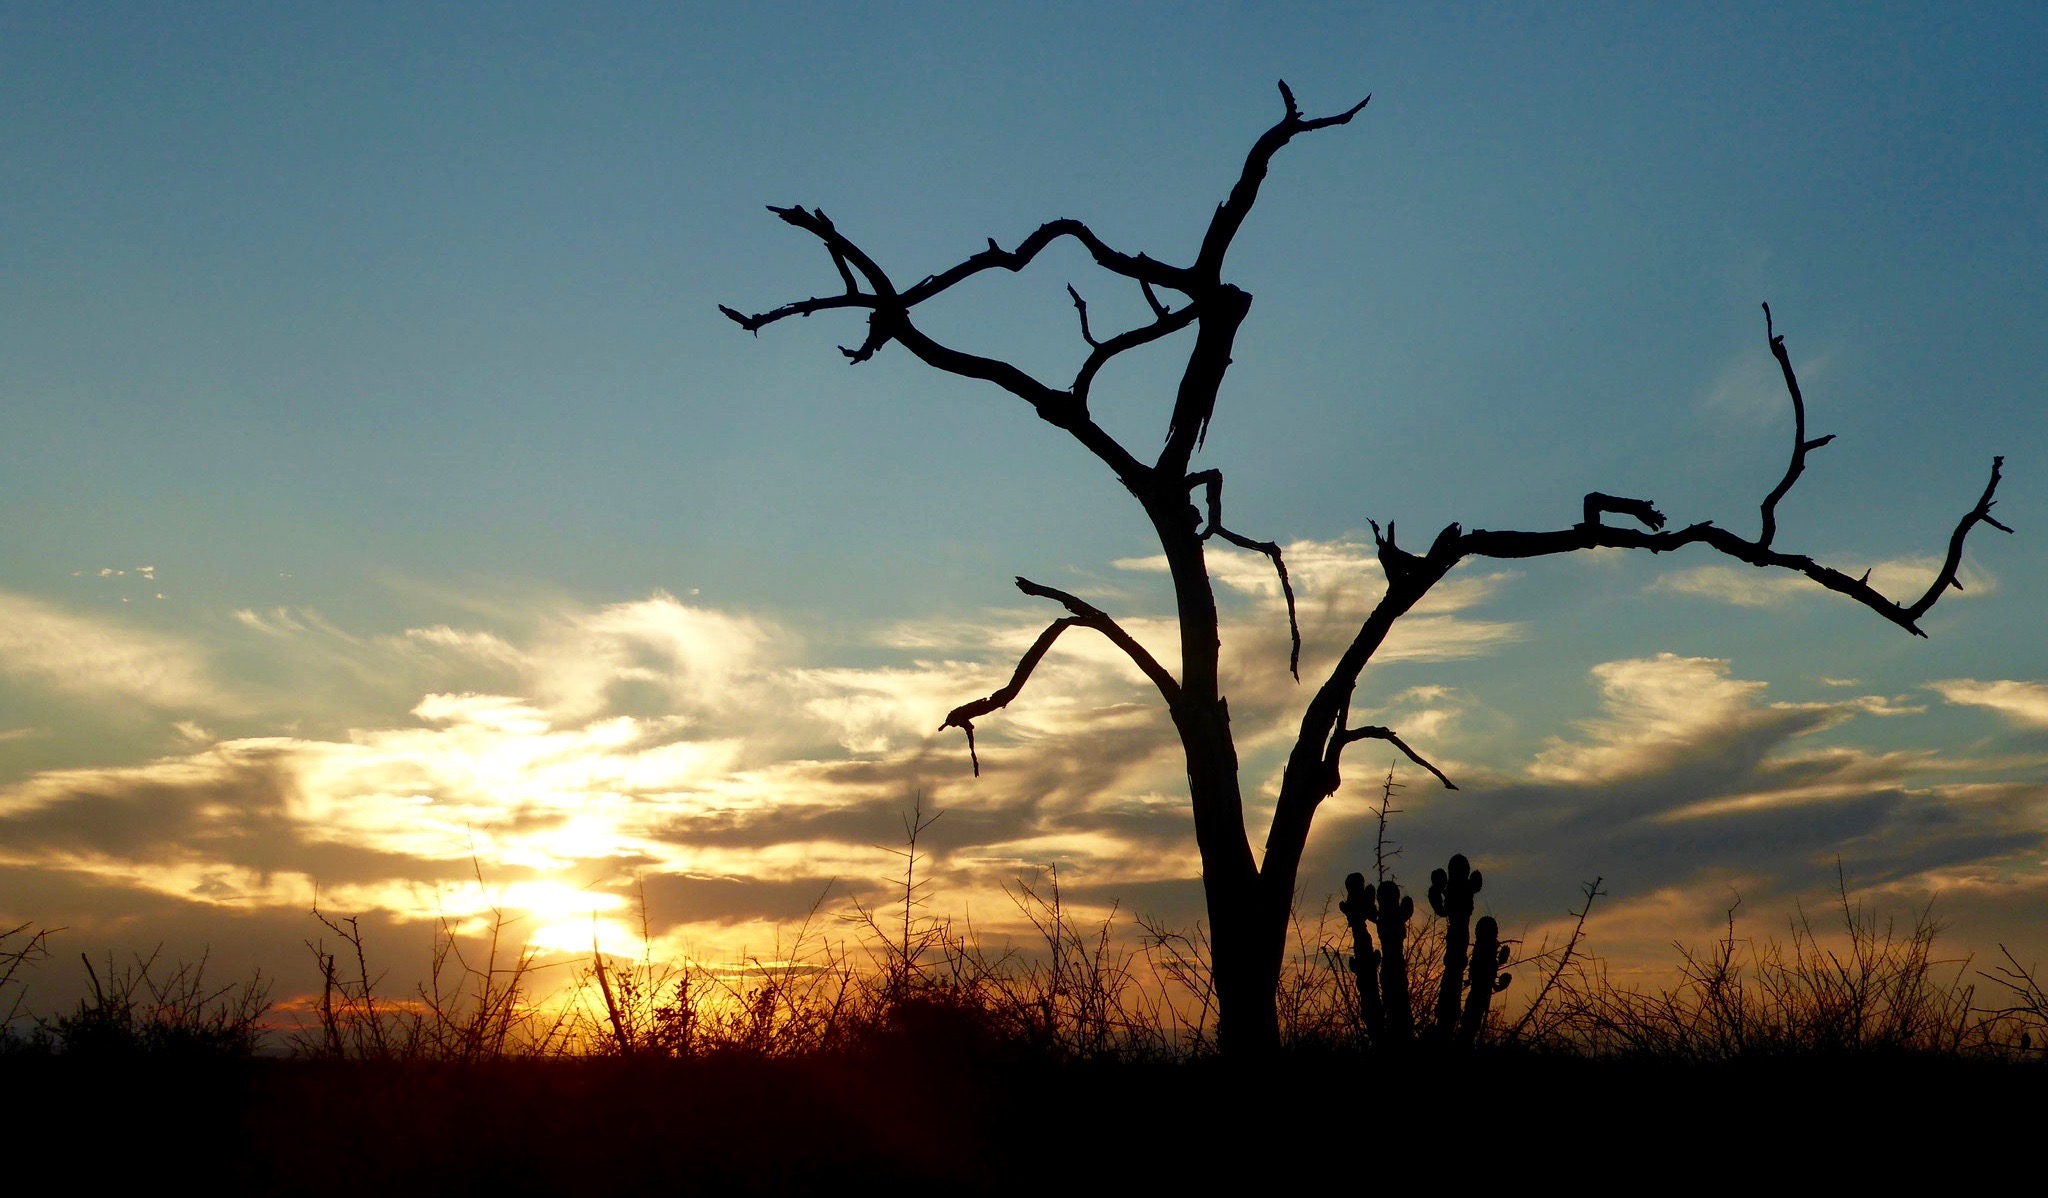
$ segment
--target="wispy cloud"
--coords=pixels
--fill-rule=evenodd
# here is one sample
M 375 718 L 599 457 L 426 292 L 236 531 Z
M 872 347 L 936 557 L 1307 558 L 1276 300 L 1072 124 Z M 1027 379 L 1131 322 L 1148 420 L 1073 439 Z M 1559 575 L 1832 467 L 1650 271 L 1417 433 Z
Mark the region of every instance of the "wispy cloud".
M 0 591 L 0 672 L 73 695 L 94 699 L 117 698 L 168 711 L 219 710 L 233 705 L 211 675 L 205 656 L 196 647 L 179 639 L 95 617 L 79 615 L 26 596 Z
M 2048 728 L 2048 684 L 2013 680 L 1980 681 L 1973 679 L 1955 679 L 1932 682 L 1929 686 L 1951 704 L 1985 707 L 1998 712 L 2013 722 L 2024 726 Z
M 1963 876 L 2011 899 L 2041 881 L 2040 861 L 2048 848 L 2048 758 L 1968 759 L 1919 748 L 1873 750 L 1818 736 L 1873 715 L 1902 716 L 1905 709 L 1889 699 L 1855 696 L 1831 703 L 1773 703 L 1763 683 L 1735 677 L 1722 660 L 1663 655 L 1601 664 L 1591 672 L 1605 711 L 1568 738 L 1556 738 L 1524 770 L 1465 769 L 1456 795 L 1421 786 L 1401 794 L 1393 833 L 1408 855 L 1396 867 L 1410 877 L 1454 849 L 1488 865 L 1488 899 L 1504 911 L 1558 909 L 1579 883 L 1601 874 L 1614 900 L 1600 919 L 1599 950 L 1655 954 L 1675 936 L 1712 930 L 1735 895 L 1774 921 L 1794 896 L 1826 891 L 1838 861 L 1854 883 L 1921 901 Z M 1339 797 L 1328 838 L 1312 846 L 1319 870 L 1330 878 L 1371 859 L 1374 829 L 1368 809 Z
M 1150 687 L 1111 645 L 1077 628 L 1045 659 L 1020 700 L 982 723 L 983 777 L 971 777 L 961 737 L 935 731 L 947 708 L 1001 686 L 1022 649 L 1057 612 L 1023 605 L 958 619 L 925 642 L 896 632 L 897 657 L 875 665 L 821 666 L 787 628 L 657 595 L 616 605 L 544 603 L 494 628 L 437 624 L 388 635 L 355 634 L 298 609 L 250 614 L 247 633 L 307 649 L 306 667 L 352 653 L 325 668 L 433 680 L 385 715 L 330 734 L 215 738 L 202 722 L 181 720 L 179 752 L 131 766 L 45 771 L 0 789 L 0 867 L 50 888 L 60 878 L 254 916 L 312 903 L 409 919 L 473 918 L 494 901 L 523 915 L 523 930 L 548 944 L 618 943 L 638 926 L 619 917 L 637 882 L 650 896 L 652 932 L 707 952 L 761 936 L 827 891 L 879 898 L 902 863 L 890 851 L 913 795 L 946 814 L 928 839 L 930 878 L 992 934 L 1005 928 L 1005 881 L 1054 862 L 1073 901 L 1194 919 L 1200 894 L 1179 741 Z M 1767 888 L 1835 853 L 1890 885 L 2041 849 L 2039 762 L 1947 759 L 1920 749 L 1855 749 L 1816 734 L 1880 716 L 1904 725 L 1919 708 L 1848 688 L 1826 703 L 1781 703 L 1719 659 L 1661 655 L 1603 663 L 1586 675 L 1602 710 L 1521 763 L 1459 763 L 1460 735 L 1497 717 L 1465 691 L 1416 685 L 1381 699 L 1374 713 L 1453 766 L 1463 791 L 1407 790 L 1394 832 L 1420 856 L 1462 851 L 1500 863 L 1499 902 L 1553 902 L 1579 871 L 1606 874 L 1635 898 L 1727 877 Z M 1286 625 L 1265 559 L 1248 555 L 1225 562 L 1229 691 L 1250 793 L 1289 741 L 1305 691 L 1285 675 Z M 1300 546 L 1306 678 L 1339 649 L 1380 591 L 1362 545 Z M 1517 628 L 1472 615 L 1509 576 L 1472 575 L 1442 589 L 1399 653 L 1430 661 L 1488 652 Z M 1304 884 L 1329 887 L 1370 854 L 1366 770 L 1325 809 Z M 1941 685 L 1949 702 L 1999 702 L 2048 715 L 2048 687 L 1962 680 Z M 1138 610 L 1119 616 L 1171 661 L 1172 625 Z
M 1828 593 L 1806 578 L 1785 572 L 1721 564 L 1710 564 L 1665 572 L 1647 586 L 1650 591 L 1690 595 L 1745 607 L 1779 606 L 1803 598 L 1824 598 Z M 1942 561 L 1929 555 L 1890 559 L 1869 565 L 1870 585 L 1880 593 L 1903 604 L 1917 600 L 1938 574 Z M 1958 576 L 1964 589 L 1950 592 L 1948 602 L 1959 596 L 1979 596 L 1995 590 L 1995 579 L 1988 573 L 1965 562 Z M 1848 574 L 1860 574 L 1858 566 L 1845 562 L 1829 563 Z

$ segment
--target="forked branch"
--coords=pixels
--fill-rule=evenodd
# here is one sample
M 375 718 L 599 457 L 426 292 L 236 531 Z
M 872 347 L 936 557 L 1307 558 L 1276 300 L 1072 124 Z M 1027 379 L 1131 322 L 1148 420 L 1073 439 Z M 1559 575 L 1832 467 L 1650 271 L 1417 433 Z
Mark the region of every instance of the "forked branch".
M 1176 681 L 1141 644 L 1104 612 L 1069 593 L 1019 577 L 1014 580 L 1019 590 L 1029 596 L 1058 600 L 1071 614 L 1055 621 L 1042 631 L 1018 662 L 1008 683 L 987 697 L 963 704 L 950 711 L 939 730 L 958 726 L 966 735 L 974 774 L 978 777 L 979 767 L 973 720 L 1005 707 L 1019 695 L 1030 676 L 1058 638 L 1070 627 L 1085 626 L 1099 632 L 1125 653 L 1155 685 L 1170 708 L 1178 704 L 1180 689 Z
M 1304 118 L 1289 87 L 1284 80 L 1277 84 L 1285 106 L 1284 116 L 1255 142 L 1228 197 L 1220 204 L 1207 231 L 1194 270 L 1204 281 L 1217 281 L 1226 251 L 1254 204 L 1273 157 L 1298 134 L 1346 124 L 1370 103 L 1370 95 L 1341 113 L 1319 118 Z
M 1752 541 L 1705 521 L 1665 533 L 1663 515 L 1648 501 L 1591 493 L 1584 498 L 1584 521 L 1570 529 L 1536 532 L 1446 529 L 1456 557 L 1475 555 L 1500 558 L 1526 558 L 1599 547 L 1645 549 L 1657 554 L 1699 543 L 1754 566 L 1783 568 L 1803 574 L 1828 589 L 1844 595 L 1915 635 L 1926 636 L 1917 623 L 1949 588 L 1962 589 L 1959 575 L 1967 536 L 1979 522 L 2009 533 L 2013 530 L 1991 514 L 2002 473 L 2003 456 L 1994 457 L 1988 481 L 1976 504 L 1961 516 L 1951 535 L 1942 565 L 1924 593 L 1910 603 L 1892 600 L 1869 585 L 1870 571 L 1856 578 L 1804 555 L 1784 553 L 1771 548 L 1777 529 L 1775 508 L 1804 471 L 1806 454 L 1833 441 L 1833 435 L 1807 439 L 1805 403 L 1782 335 L 1776 334 L 1767 303 L 1764 307 L 1768 345 L 1785 379 L 1794 414 L 1793 452 L 1786 473 L 1761 503 L 1761 534 Z M 1603 512 L 1629 515 L 1646 525 L 1652 532 L 1603 525 L 1598 518 Z
M 1115 356 L 1162 339 L 1197 322 L 1203 307 L 1191 301 L 1174 310 L 1158 300 L 1154 284 L 1186 291 L 1189 273 L 1141 255 L 1124 255 L 1110 248 L 1077 220 L 1047 222 L 1010 252 L 991 241 L 985 250 L 900 292 L 875 261 L 842 233 L 820 209 L 769 206 L 780 219 L 820 240 L 845 286 L 841 294 L 807 298 L 751 315 L 721 304 L 720 312 L 753 334 L 780 320 L 833 310 L 867 311 L 868 332 L 858 347 L 839 347 L 851 365 L 866 362 L 893 340 L 931 367 L 960 376 L 990 382 L 1031 404 L 1041 417 L 1072 434 L 1130 484 L 1145 474 L 1145 467 L 1088 417 L 1088 398 L 1095 377 Z M 1154 321 L 1106 338 L 1098 337 L 1091 326 L 1087 306 L 1075 288 L 1068 286 L 1089 353 L 1064 391 L 1039 380 L 1010 362 L 965 352 L 936 341 L 913 324 L 910 310 L 975 274 L 991 269 L 1022 270 L 1046 247 L 1063 236 L 1079 240 L 1105 269 L 1138 281 L 1154 316 Z

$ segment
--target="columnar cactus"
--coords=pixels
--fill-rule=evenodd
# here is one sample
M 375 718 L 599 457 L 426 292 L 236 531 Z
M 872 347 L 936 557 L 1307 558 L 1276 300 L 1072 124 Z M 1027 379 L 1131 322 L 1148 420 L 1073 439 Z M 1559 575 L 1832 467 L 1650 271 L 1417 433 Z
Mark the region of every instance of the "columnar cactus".
M 1357 981 L 1361 1017 L 1372 1043 L 1383 1048 L 1403 1044 L 1413 1037 L 1413 1020 L 1408 997 L 1408 976 L 1405 948 L 1407 925 L 1414 912 L 1413 898 L 1402 896 L 1398 884 L 1390 880 L 1381 882 L 1376 889 L 1366 887 L 1362 874 L 1354 873 L 1346 877 L 1346 898 L 1339 903 L 1352 932 L 1354 952 L 1348 964 Z M 1373 949 L 1367 926 L 1370 922 L 1377 932 L 1380 948 Z
M 1434 1023 L 1436 1034 L 1449 1035 L 1457 1028 L 1460 1015 L 1460 999 L 1468 963 L 1468 954 L 1473 898 L 1481 889 L 1484 879 L 1479 871 L 1471 869 L 1467 858 L 1458 853 L 1450 858 L 1447 869 L 1433 870 L 1428 897 L 1433 911 L 1446 921 L 1444 962 Z
M 1486 915 L 1473 924 L 1474 896 L 1482 889 L 1483 877 L 1463 855 L 1453 855 L 1445 869 L 1433 870 L 1428 896 L 1432 908 L 1445 922 L 1443 972 L 1427 1036 L 1436 1044 L 1474 1045 L 1483 1031 L 1493 995 L 1507 988 L 1512 978 L 1505 970 L 1511 950 L 1500 942 L 1498 921 Z M 1339 904 L 1352 934 L 1353 952 L 1347 963 L 1358 984 L 1361 1019 L 1374 1046 L 1385 1049 L 1410 1043 L 1416 1035 L 1410 1003 L 1405 941 L 1415 903 L 1390 879 L 1368 888 L 1361 873 L 1351 873 L 1345 880 L 1345 897 Z M 1369 933 L 1377 931 L 1377 951 Z
M 1407 926 L 1414 912 L 1413 898 L 1402 895 L 1397 882 L 1386 880 L 1379 883 L 1374 904 L 1375 921 L 1380 940 L 1380 999 L 1384 1010 L 1387 1045 L 1405 1044 L 1413 1036 L 1413 1018 L 1410 1006 L 1408 971 L 1405 949 Z
M 1492 916 L 1484 916 L 1477 920 L 1462 1018 L 1458 1028 L 1458 1041 L 1466 1046 L 1474 1043 L 1483 1029 L 1492 994 L 1507 989 L 1512 975 L 1504 970 L 1510 955 L 1508 947 L 1499 943 L 1497 922 Z
M 1384 1044 L 1384 1013 L 1379 988 L 1380 955 L 1374 948 L 1367 926 L 1376 914 L 1373 893 L 1366 888 L 1362 873 L 1353 872 L 1345 878 L 1346 897 L 1338 903 L 1352 934 L 1353 952 L 1349 960 L 1349 967 L 1356 980 L 1360 1016 L 1372 1044 Z

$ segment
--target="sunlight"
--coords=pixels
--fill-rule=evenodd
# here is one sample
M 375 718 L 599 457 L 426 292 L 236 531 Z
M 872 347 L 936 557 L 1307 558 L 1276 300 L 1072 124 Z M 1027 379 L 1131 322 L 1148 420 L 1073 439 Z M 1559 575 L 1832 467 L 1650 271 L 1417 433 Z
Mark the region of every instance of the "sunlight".
M 529 948 L 563 953 L 586 958 L 594 951 L 625 960 L 639 960 L 647 946 L 638 933 L 619 920 L 597 917 L 593 914 L 582 919 L 568 919 L 545 924 L 535 930 L 525 942 Z

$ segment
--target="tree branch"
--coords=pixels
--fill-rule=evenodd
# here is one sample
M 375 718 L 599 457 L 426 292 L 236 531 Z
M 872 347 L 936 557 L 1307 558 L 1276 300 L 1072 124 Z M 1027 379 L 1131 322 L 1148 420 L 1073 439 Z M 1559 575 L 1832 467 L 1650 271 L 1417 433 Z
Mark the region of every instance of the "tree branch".
M 1146 255 L 1126 255 L 1112 249 L 1079 220 L 1063 219 L 1047 222 L 1024 239 L 1013 252 L 1004 250 L 991 238 L 986 249 L 937 274 L 928 275 L 898 297 L 893 287 L 883 287 L 870 276 L 870 284 L 881 296 L 861 296 L 848 264 L 867 274 L 874 263 L 838 234 L 822 211 L 769 205 L 769 210 L 791 225 L 813 234 L 823 241 L 848 289 L 844 295 L 803 300 L 755 315 L 746 315 L 721 304 L 720 310 L 750 332 L 780 320 L 831 308 L 876 307 L 883 298 L 898 299 L 906 309 L 931 299 L 967 279 L 992 268 L 1020 272 L 1045 248 L 1064 236 L 1080 241 L 1100 267 L 1140 283 L 1150 297 L 1150 288 L 1161 285 L 1185 293 L 1190 283 L 1190 271 L 1158 262 Z
M 1776 532 L 1775 507 L 1803 473 L 1806 453 L 1832 442 L 1833 435 L 1807 440 L 1805 405 L 1783 336 L 1776 335 L 1770 309 L 1765 303 L 1767 342 L 1784 378 L 1794 411 L 1794 449 L 1786 473 L 1761 504 L 1761 532 L 1753 542 L 1705 521 L 1673 532 L 1663 532 L 1665 519 L 1650 501 L 1590 493 L 1584 498 L 1584 521 L 1572 528 L 1546 532 L 1472 530 L 1462 533 L 1455 524 L 1446 528 L 1455 556 L 1476 555 L 1500 558 L 1525 558 L 1599 547 L 1645 549 L 1657 554 L 1699 543 L 1754 566 L 1782 568 L 1801 573 L 1826 588 L 1846 596 L 1919 637 L 1926 635 L 1917 622 L 1950 587 L 1961 589 L 1959 574 L 1967 536 L 1981 522 L 2008 533 L 2013 531 L 1990 514 L 2002 473 L 2003 456 L 1995 456 L 1986 486 L 1976 504 L 1960 518 L 1951 535 L 1944 562 L 1924 594 L 1910 604 L 1894 601 L 1869 586 L 1869 570 L 1857 579 L 1804 555 L 1783 553 L 1771 548 Z M 1650 533 L 1604 525 L 1598 520 L 1602 513 L 1626 514 L 1648 526 Z M 1382 546 L 1383 562 L 1391 545 L 1391 527 Z
M 1590 492 L 1585 497 L 1583 506 L 1584 524 L 1597 524 L 1601 515 L 1607 513 L 1627 515 L 1653 530 L 1662 530 L 1667 520 L 1649 501 L 1613 496 L 1598 492 Z
M 1018 577 L 1014 581 L 1019 591 L 1031 597 L 1048 598 L 1060 603 L 1081 623 L 1097 631 L 1123 651 L 1153 683 L 1170 708 L 1179 703 L 1180 685 L 1148 651 L 1106 613 L 1072 594 Z
M 1054 599 L 1073 614 L 1056 620 L 1042 632 L 1018 662 L 1008 683 L 987 697 L 963 704 L 950 711 L 939 728 L 961 727 L 967 738 L 974 775 L 978 777 L 979 767 L 973 720 L 1007 706 L 1015 699 L 1049 649 L 1068 628 L 1086 626 L 1097 631 L 1123 651 L 1154 684 L 1171 709 L 1179 703 L 1180 686 L 1155 658 L 1106 613 L 1069 593 L 1018 577 L 1014 581 L 1019 590 L 1028 596 Z
M 1072 284 L 1067 284 L 1067 290 L 1077 311 L 1083 340 L 1092 348 L 1100 348 L 1100 344 L 1090 331 L 1086 303 Z
M 978 777 L 979 767 L 972 720 L 1006 706 L 1017 696 L 1035 668 L 1063 632 L 1084 622 L 1074 617 L 1065 617 L 1055 621 L 1042 632 L 1019 661 L 1009 682 L 987 697 L 958 706 L 948 713 L 939 730 L 957 726 L 965 732 L 974 774 Z
M 1831 434 L 1810 441 L 1806 440 L 1806 416 L 1803 398 L 1783 337 L 1775 334 L 1769 305 L 1765 302 L 1762 306 L 1766 319 L 1768 347 L 1779 364 L 1790 397 L 1794 416 L 1794 434 L 1792 455 L 1785 475 L 1763 501 L 1761 507 L 1761 530 L 1756 544 L 1768 549 L 1776 533 L 1776 506 L 1803 473 L 1806 454 L 1829 443 L 1836 438 Z
M 1114 355 L 1165 336 L 1193 322 L 1197 312 L 1192 304 L 1156 322 L 1096 344 L 1087 326 L 1085 306 L 1073 293 L 1092 349 L 1070 392 L 1055 389 L 1008 362 L 958 350 L 932 339 L 911 322 L 909 309 L 976 272 L 998 266 L 1018 271 L 1047 244 L 1063 235 L 1080 239 L 1106 268 L 1138 279 L 1148 290 L 1155 276 L 1170 285 L 1183 274 L 1141 255 L 1135 258 L 1115 253 L 1077 221 L 1055 221 L 1041 227 L 1014 252 L 1002 251 L 992 240 L 988 249 L 940 276 L 930 276 L 901 295 L 879 264 L 839 231 L 823 211 L 770 205 L 768 209 L 789 224 L 819 238 L 848 288 L 844 295 L 810 298 L 751 316 L 721 304 L 720 311 L 751 333 L 787 317 L 834 309 L 863 309 L 869 312 L 868 334 L 859 348 L 839 347 L 852 365 L 867 361 L 892 339 L 935 370 L 992 383 L 1025 400 L 1045 420 L 1069 432 L 1115 472 L 1128 488 L 1142 484 L 1150 470 L 1086 414 L 1086 394 L 1094 376 Z M 854 272 L 865 278 L 869 291 L 861 291 Z
M 1908 610 L 1915 619 L 1933 606 L 1947 588 L 1963 589 L 1958 576 L 1966 539 L 1974 524 L 1981 522 L 2008 534 L 2013 533 L 2011 528 L 1990 515 L 1990 510 L 1995 504 L 1994 495 L 2001 477 L 2003 459 L 2001 455 L 1994 457 L 1991 474 L 1977 504 L 1961 519 L 1951 535 L 1943 567 L 1924 595 Z
M 1168 313 L 1168 309 L 1158 298 L 1151 283 L 1143 279 L 1139 279 L 1140 289 L 1149 306 L 1157 317 L 1165 317 Z
M 1435 776 L 1446 789 L 1455 791 L 1459 789 L 1442 771 L 1421 756 L 1389 728 L 1382 726 L 1340 729 L 1331 741 L 1328 762 L 1334 768 L 1344 746 L 1363 739 L 1376 739 L 1389 742 L 1413 762 Z
M 1646 550 L 1660 554 L 1699 543 L 1753 566 L 1782 568 L 1802 574 L 1822 586 L 1850 598 L 1915 635 L 1925 637 L 1917 622 L 1949 587 L 1961 588 L 1958 578 L 1965 541 L 1973 526 L 1981 522 L 2009 533 L 2011 529 L 1990 515 L 2002 469 L 2003 456 L 1994 458 L 1989 480 L 1977 504 L 1962 516 L 1950 538 L 1946 560 L 1925 593 L 1910 605 L 1895 602 L 1868 585 L 1869 571 L 1857 579 L 1804 555 L 1783 553 L 1704 521 L 1676 531 L 1650 533 L 1591 522 L 1549 532 L 1477 530 L 1462 533 L 1455 524 L 1446 529 L 1457 557 L 1472 555 L 1506 559 L 1521 559 L 1602 547 Z M 1627 501 L 1648 507 L 1646 501 Z
M 1272 560 L 1286 604 L 1291 642 L 1289 665 L 1291 675 L 1299 683 L 1299 662 L 1302 642 L 1297 619 L 1295 596 L 1279 545 L 1275 542 L 1257 541 L 1231 531 L 1222 525 L 1221 506 L 1222 476 L 1220 470 L 1210 469 L 1188 475 L 1189 486 L 1202 485 L 1205 491 L 1208 522 L 1199 535 L 1204 540 L 1219 535 L 1231 543 L 1263 554 Z
M 1181 289 L 1203 307 L 1199 332 L 1180 381 L 1163 448 L 1154 470 L 1168 479 L 1185 473 L 1193 452 L 1204 443 L 1237 331 L 1249 309 L 1251 298 L 1245 291 L 1221 282 L 1221 267 L 1225 254 L 1251 209 L 1274 155 L 1300 133 L 1347 123 L 1370 102 L 1370 96 L 1344 112 L 1329 117 L 1303 118 L 1285 81 L 1278 84 L 1286 109 L 1284 116 L 1255 142 L 1228 197 L 1219 205 L 1206 232 L 1197 259 Z
M 1199 317 L 1199 306 L 1190 302 L 1178 311 L 1159 310 L 1159 317 L 1154 323 L 1129 330 L 1100 343 L 1090 340 L 1093 349 L 1077 373 L 1071 392 L 1079 404 L 1086 407 L 1094 378 L 1111 359 L 1124 352 L 1161 339 L 1187 327 Z M 1084 338 L 1087 333 L 1084 314 Z
M 1274 155 L 1298 134 L 1347 123 L 1370 103 L 1370 95 L 1348 110 L 1332 116 L 1310 119 L 1302 117 L 1291 90 L 1283 80 L 1277 84 L 1285 105 L 1285 115 L 1253 144 L 1231 193 L 1218 208 L 1207 231 L 1193 271 L 1206 282 L 1218 281 L 1224 256 L 1253 205 Z

